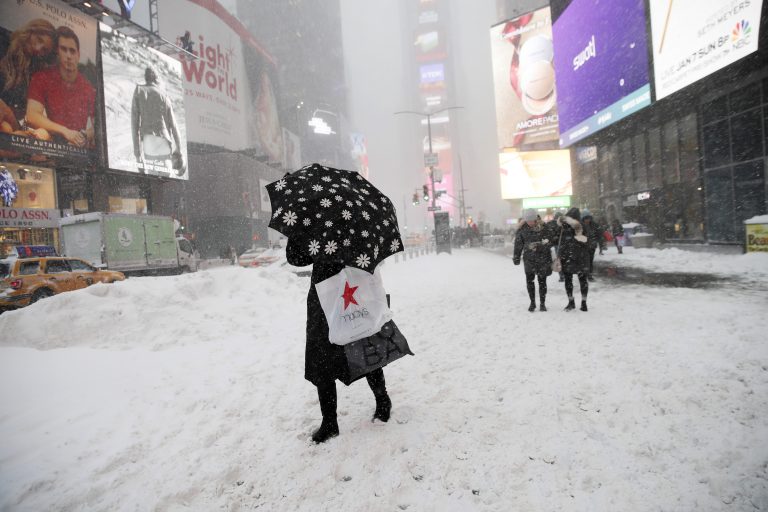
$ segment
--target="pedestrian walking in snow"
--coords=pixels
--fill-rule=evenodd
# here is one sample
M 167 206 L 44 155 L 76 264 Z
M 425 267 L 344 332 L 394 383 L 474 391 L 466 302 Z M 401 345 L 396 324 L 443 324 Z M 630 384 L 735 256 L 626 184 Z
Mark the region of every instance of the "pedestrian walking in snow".
M 535 210 L 529 209 L 524 212 L 524 221 L 518 230 L 515 238 L 513 258 L 513 263 L 518 266 L 522 258 L 526 279 L 526 284 L 530 302 L 528 311 L 533 312 L 536 308 L 534 279 L 538 277 L 540 303 L 539 307 L 540 311 L 548 311 L 545 304 L 547 289 L 546 279 L 552 272 L 552 260 L 550 250 L 549 230 L 538 216 Z
M 341 272 L 344 267 L 344 263 L 327 263 L 315 262 L 312 269 L 311 284 L 307 299 L 306 345 L 305 352 L 305 379 L 316 386 L 322 415 L 322 424 L 312 435 L 312 440 L 316 443 L 321 443 L 339 435 L 339 428 L 337 420 L 337 402 L 336 379 L 342 378 L 347 365 L 344 346 L 331 343 L 329 339 L 329 327 L 316 290 L 315 285 Z M 389 420 L 392 404 L 386 389 L 384 371 L 380 368 L 365 376 L 377 402 L 373 418 L 385 422 Z M 301 251 L 296 250 L 293 244 L 289 241 L 286 252 L 289 263 L 296 266 L 312 265 L 312 260 Z
M 389 420 L 392 404 L 386 388 L 382 366 L 397 358 L 387 353 L 382 357 L 361 365 L 350 348 L 360 341 L 374 347 L 378 356 L 377 342 L 388 344 L 386 350 L 393 347 L 400 355 L 412 354 L 404 338 L 391 320 L 378 328 L 380 333 L 361 337 L 346 344 L 331 343 L 328 317 L 321 298 L 327 299 L 327 294 L 321 291 L 324 283 L 344 272 L 350 272 L 349 268 L 373 276 L 377 265 L 389 256 L 404 250 L 393 203 L 358 173 L 311 164 L 266 186 L 273 211 L 269 226 L 288 237 L 286 252 L 288 262 L 295 266 L 313 265 L 307 303 L 305 378 L 316 386 L 322 415 L 322 424 L 312 435 L 314 443 L 321 443 L 338 435 L 336 379 L 348 385 L 364 375 L 375 397 L 376 408 L 372 418 L 385 422 Z M 345 278 L 345 289 L 334 300 L 343 299 L 344 309 L 358 304 L 354 294 L 360 285 Z M 334 328 L 339 317 L 331 316 Z M 400 347 L 394 340 L 398 335 L 401 342 Z
M 587 237 L 588 255 L 588 268 L 587 279 L 590 281 L 594 281 L 593 273 L 594 271 L 594 261 L 595 253 L 599 246 L 601 255 L 605 248 L 603 238 L 602 232 L 598 224 L 594 220 L 592 215 L 586 208 L 582 213 L 582 224 L 585 236 Z
M 568 303 L 565 310 L 569 311 L 575 309 L 575 303 L 573 293 L 573 274 L 577 275 L 579 280 L 581 296 L 581 311 L 587 311 L 588 280 L 588 253 L 587 238 L 583 232 L 579 208 L 571 208 L 565 215 L 558 220 L 561 230 L 558 246 L 558 253 L 560 258 L 565 279 L 565 287 L 568 299 Z
M 560 227 L 558 221 L 564 214 L 560 211 L 556 211 L 552 220 L 546 223 L 546 227 L 548 231 L 548 238 L 552 244 L 555 250 L 555 256 L 557 256 L 557 249 L 558 251 L 557 242 L 559 237 L 560 231 Z M 564 274 L 561 270 L 559 273 L 559 282 L 564 282 Z
M 618 219 L 613 219 L 611 226 L 611 231 L 614 241 L 616 247 L 619 254 L 623 253 L 624 234 L 624 229 L 622 225 Z

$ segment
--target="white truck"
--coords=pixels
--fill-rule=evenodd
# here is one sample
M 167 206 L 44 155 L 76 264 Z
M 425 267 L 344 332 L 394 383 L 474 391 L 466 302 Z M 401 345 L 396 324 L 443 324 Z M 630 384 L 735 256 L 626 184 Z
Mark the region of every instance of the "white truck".
M 136 215 L 95 212 L 61 218 L 60 227 L 62 239 L 62 251 L 66 256 L 81 258 L 98 267 L 117 270 L 129 275 L 173 274 L 197 271 L 200 261 L 198 253 L 193 247 L 190 241 L 176 235 L 176 221 L 169 217 L 145 215 Z

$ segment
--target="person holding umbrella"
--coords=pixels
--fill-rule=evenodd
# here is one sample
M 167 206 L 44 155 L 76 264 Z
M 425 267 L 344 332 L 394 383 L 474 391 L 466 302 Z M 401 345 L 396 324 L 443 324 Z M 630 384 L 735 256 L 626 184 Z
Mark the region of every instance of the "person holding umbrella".
M 305 362 L 305 379 L 316 386 L 322 415 L 322 424 L 312 435 L 314 443 L 321 443 L 338 435 L 336 379 L 343 379 L 346 366 L 344 347 L 330 343 L 328 322 L 322 308 L 315 285 L 341 272 L 346 265 L 373 273 L 376 265 L 388 256 L 403 250 L 393 203 L 359 174 L 314 164 L 287 175 L 266 187 L 273 210 L 269 226 L 288 237 L 286 255 L 289 263 L 296 266 L 313 265 L 310 288 L 308 293 Z M 392 405 L 386 386 L 383 370 L 379 368 L 365 376 L 377 402 L 372 420 L 388 421 Z

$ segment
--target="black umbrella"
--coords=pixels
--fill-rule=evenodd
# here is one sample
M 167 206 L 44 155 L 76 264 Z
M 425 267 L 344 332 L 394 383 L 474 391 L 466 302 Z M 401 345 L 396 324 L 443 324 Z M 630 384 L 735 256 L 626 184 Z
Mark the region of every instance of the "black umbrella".
M 269 226 L 288 237 L 289 243 L 313 261 L 334 260 L 373 273 L 376 265 L 389 256 L 403 250 L 394 207 L 391 201 L 358 173 L 312 164 L 290 174 L 266 186 L 270 199 L 273 211 Z

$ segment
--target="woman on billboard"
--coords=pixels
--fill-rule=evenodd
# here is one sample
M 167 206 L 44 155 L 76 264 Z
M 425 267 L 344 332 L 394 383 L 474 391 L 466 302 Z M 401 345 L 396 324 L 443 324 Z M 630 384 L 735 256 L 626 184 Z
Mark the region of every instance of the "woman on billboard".
M 25 124 L 24 120 L 27 107 L 27 93 L 31 77 L 35 73 L 54 64 L 56 60 L 55 44 L 56 40 L 56 29 L 51 23 L 43 19 L 33 19 L 11 34 L 10 41 L 7 45 L 7 50 L 0 60 L 0 118 L 1 130 L 6 133 L 19 132 L 24 135 L 38 135 L 24 131 Z

